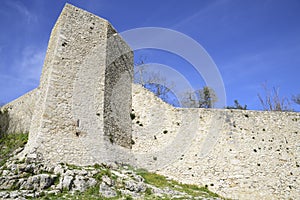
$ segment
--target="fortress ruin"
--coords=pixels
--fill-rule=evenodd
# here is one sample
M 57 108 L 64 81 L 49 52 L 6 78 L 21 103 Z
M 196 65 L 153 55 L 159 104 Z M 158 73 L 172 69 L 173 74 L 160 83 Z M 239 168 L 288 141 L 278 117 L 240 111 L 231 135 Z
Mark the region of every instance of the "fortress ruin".
M 132 84 L 133 68 L 133 52 L 118 34 L 108 21 L 71 5 L 66 4 L 52 31 L 44 64 L 39 87 L 5 106 L 12 117 L 10 132 L 29 132 L 29 141 L 20 156 L 39 160 L 51 164 L 62 162 L 78 165 L 91 165 L 97 163 L 121 162 L 151 170 L 182 182 L 208 186 L 213 191 L 225 197 L 236 199 L 298 199 L 300 195 L 300 114 L 292 112 L 272 112 L 212 109 L 196 109 L 175 108 L 162 101 L 149 91 L 138 85 Z

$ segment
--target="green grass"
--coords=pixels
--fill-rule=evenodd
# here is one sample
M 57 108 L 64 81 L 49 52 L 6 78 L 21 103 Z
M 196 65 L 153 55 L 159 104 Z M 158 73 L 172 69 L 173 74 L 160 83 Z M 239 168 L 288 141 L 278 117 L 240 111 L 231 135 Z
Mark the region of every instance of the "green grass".
M 146 183 L 153 185 L 160 188 L 169 187 L 170 185 L 170 184 L 166 179 L 166 177 L 153 173 L 151 173 L 143 169 L 138 169 L 137 172 L 138 175 L 142 176 L 145 180 Z
M 128 195 L 121 194 L 118 188 L 116 187 L 117 196 L 112 198 L 107 198 L 103 197 L 99 191 L 99 186 L 103 176 L 105 175 L 111 177 L 113 176 L 112 172 L 108 169 L 99 165 L 97 165 L 94 167 L 100 169 L 99 173 L 95 174 L 94 178 L 97 180 L 97 184 L 94 186 L 89 188 L 83 192 L 76 192 L 72 194 L 67 191 L 63 191 L 57 195 L 53 194 L 47 194 L 46 192 L 40 197 L 36 199 L 40 199 L 46 200 L 69 199 L 92 200 L 100 199 L 107 200 L 116 200 L 121 198 L 130 200 L 132 197 Z M 150 184 L 159 188 L 164 188 L 168 187 L 174 190 L 186 193 L 194 197 L 198 197 L 200 196 L 204 198 L 209 198 L 216 197 L 223 198 L 208 190 L 207 188 L 194 185 L 183 184 L 173 180 L 168 180 L 166 177 L 153 173 L 147 171 L 142 169 L 137 169 L 139 170 L 134 170 L 136 173 L 144 178 L 146 183 Z M 147 187 L 146 192 L 145 190 L 143 199 L 148 200 L 155 200 L 162 199 L 166 200 L 171 199 L 187 199 L 184 197 L 174 198 L 166 194 L 161 197 L 154 195 L 150 187 Z M 75 166 L 71 166 L 72 168 Z
M 81 167 L 73 164 L 70 164 L 66 163 L 66 165 L 68 168 L 68 169 L 72 170 L 77 169 L 81 169 Z
M 20 147 L 24 147 L 28 140 L 28 133 L 19 133 L 17 134 L 4 134 L 0 139 L 0 166 L 3 166 L 6 162 L 9 157 L 11 157 L 11 153 Z
M 168 187 L 175 190 L 182 192 L 184 192 L 192 196 L 197 197 L 195 196 L 212 197 L 216 197 L 223 198 L 218 195 L 218 194 L 211 192 L 208 188 L 204 187 L 200 187 L 196 185 L 183 184 L 173 180 L 167 180 L 164 176 L 149 172 L 143 169 L 139 169 L 138 171 L 137 169 L 137 174 L 141 175 L 145 180 L 146 183 L 153 185 L 160 188 L 164 188 Z
M 218 195 L 212 192 L 206 187 L 200 187 L 196 185 L 183 184 L 173 180 L 169 180 L 164 176 L 149 172 L 145 170 L 141 169 L 136 170 L 130 166 L 126 166 L 128 170 L 136 171 L 136 173 L 144 178 L 146 183 L 150 184 L 159 188 L 169 188 L 178 191 L 186 193 L 194 197 L 198 197 L 199 196 L 209 198 L 216 197 L 223 198 Z M 131 199 L 131 196 L 123 196 L 117 187 L 117 196 L 113 198 L 103 198 L 99 192 L 99 185 L 104 175 L 114 179 L 115 178 L 110 169 L 96 163 L 93 167 L 100 170 L 99 173 L 95 174 L 94 177 L 98 182 L 95 187 L 91 187 L 84 192 L 77 192 L 73 194 L 68 193 L 68 191 L 64 191 L 56 195 L 52 194 L 44 194 L 44 196 L 37 199 L 75 199 L 89 200 L 92 199 L 119 199 L 122 197 L 126 199 Z M 19 133 L 21 134 L 7 134 L 3 135 L 0 139 L 0 166 L 3 166 L 7 160 L 11 157 L 13 152 L 20 147 L 24 147 L 28 140 L 28 134 Z M 147 188 L 144 194 L 145 199 L 169 199 L 172 198 L 166 195 L 162 198 L 154 195 L 151 188 Z M 81 167 L 75 165 L 65 164 L 70 169 L 81 169 Z M 58 184 L 59 178 L 59 174 L 55 181 L 55 184 Z M 16 187 L 11 189 L 17 189 Z
M 90 188 L 83 192 L 76 192 L 73 194 L 69 193 L 66 191 L 63 192 L 56 195 L 54 194 L 45 194 L 44 196 L 34 199 L 47 200 L 62 200 L 67 199 L 74 200 L 72 199 L 87 200 L 100 200 L 98 199 L 105 200 L 115 200 L 120 199 L 121 196 L 119 195 L 115 197 L 111 198 L 106 198 L 102 196 L 101 195 L 99 192 L 99 186 L 93 186 L 95 187 L 90 187 Z
M 105 175 L 109 177 L 113 176 L 112 175 L 110 170 L 108 169 L 103 169 L 98 173 L 93 176 L 93 179 L 94 177 L 97 181 L 101 182 L 102 181 L 102 177 Z

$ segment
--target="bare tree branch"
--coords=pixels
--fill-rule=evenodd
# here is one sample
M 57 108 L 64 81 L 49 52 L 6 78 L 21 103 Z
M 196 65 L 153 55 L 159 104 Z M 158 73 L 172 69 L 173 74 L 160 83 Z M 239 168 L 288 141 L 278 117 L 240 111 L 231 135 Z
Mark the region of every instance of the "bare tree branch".
M 270 111 L 292 111 L 290 103 L 290 102 L 287 98 L 279 96 L 279 88 L 273 87 L 271 91 L 267 86 L 267 84 L 263 84 L 262 86 L 264 90 L 265 94 L 265 96 L 263 96 L 259 94 L 258 95 L 259 100 L 263 108 L 263 110 Z

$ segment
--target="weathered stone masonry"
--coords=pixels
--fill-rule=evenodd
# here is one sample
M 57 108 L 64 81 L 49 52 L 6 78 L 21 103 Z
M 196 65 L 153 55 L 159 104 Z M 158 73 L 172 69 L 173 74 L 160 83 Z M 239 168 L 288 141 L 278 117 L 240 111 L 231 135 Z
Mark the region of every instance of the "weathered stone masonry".
M 52 31 L 42 73 L 30 129 L 29 141 L 23 153 L 29 156 L 36 156 L 51 163 L 60 162 L 66 162 L 83 165 L 91 164 L 101 161 L 113 161 L 109 148 L 114 145 L 131 148 L 131 120 L 129 114 L 131 110 L 131 89 L 133 61 L 132 52 L 125 42 L 121 40 L 111 25 L 105 20 L 73 6 L 66 4 Z
M 163 102 L 152 93 L 137 85 L 133 85 L 133 108 L 136 117 L 133 121 L 133 139 L 135 143 L 132 150 L 138 159 L 138 166 L 154 170 L 162 174 L 187 183 L 206 185 L 212 190 L 226 197 L 237 199 L 300 199 L 300 113 L 286 112 L 272 112 L 214 109 L 189 109 L 175 108 Z M 215 142 L 207 140 L 214 132 L 218 132 Z
M 237 199 L 300 199 L 300 114 L 289 112 L 271 112 L 209 109 L 189 109 L 175 108 L 165 103 L 140 86 L 132 84 L 133 55 L 130 49 L 107 21 L 83 10 L 67 4 L 63 10 L 52 31 L 42 73 L 39 87 L 31 92 L 4 106 L 9 109 L 12 120 L 10 131 L 30 131 L 29 140 L 24 151 L 19 155 L 41 159 L 48 163 L 66 162 L 78 165 L 87 165 L 104 162 L 124 162 L 149 169 L 186 183 L 206 185 L 212 190 L 226 197 Z M 133 108 L 134 120 L 129 119 Z

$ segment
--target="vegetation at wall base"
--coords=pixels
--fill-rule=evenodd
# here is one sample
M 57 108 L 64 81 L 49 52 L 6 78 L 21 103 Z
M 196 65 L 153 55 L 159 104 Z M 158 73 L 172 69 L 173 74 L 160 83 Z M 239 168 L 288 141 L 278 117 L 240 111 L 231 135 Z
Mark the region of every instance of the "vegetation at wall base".
M 146 183 L 153 185 L 160 188 L 176 188 L 177 191 L 183 192 L 195 197 L 199 196 L 207 198 L 215 197 L 216 198 L 218 197 L 224 199 L 217 194 L 212 192 L 206 187 L 200 187 L 196 185 L 186 184 L 180 183 L 174 180 L 169 180 L 164 176 L 154 173 L 149 172 L 143 169 L 139 169 L 138 171 L 137 169 L 137 174 L 142 176 L 144 178 Z
M 6 133 L 7 135 L 7 133 L 9 126 L 10 118 L 9 113 L 7 109 L 3 109 L 3 111 L 0 106 L 0 138 L 2 138 Z
M 125 199 L 123 200 L 138 199 L 154 200 L 162 199 L 166 200 L 173 199 L 225 199 L 212 192 L 206 187 L 201 187 L 194 185 L 183 184 L 160 175 L 126 165 L 118 164 L 109 165 L 105 164 L 96 164 L 92 166 L 87 166 L 83 167 L 64 163 L 60 163 L 52 167 L 36 161 L 9 159 L 5 165 L 0 168 L 0 199 L 4 199 L 19 198 L 48 200 L 67 199 L 95 200 L 97 199 L 110 200 Z
M 28 133 L 17 133 L 15 134 L 4 134 L 0 139 L 0 166 L 3 166 L 7 160 L 8 159 L 12 156 L 12 154 L 16 149 L 24 147 L 28 140 Z

